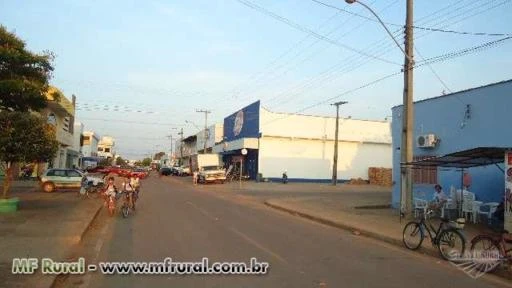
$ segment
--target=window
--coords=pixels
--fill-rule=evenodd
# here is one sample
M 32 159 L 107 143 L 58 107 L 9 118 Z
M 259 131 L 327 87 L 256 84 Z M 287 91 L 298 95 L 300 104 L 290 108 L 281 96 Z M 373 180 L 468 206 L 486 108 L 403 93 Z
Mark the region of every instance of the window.
M 52 176 L 62 177 L 66 177 L 66 171 L 64 170 L 54 170 L 54 175 Z
M 98 147 L 98 151 L 101 152 L 103 152 L 103 147 Z
M 82 146 L 86 145 L 90 145 L 91 144 L 90 137 L 91 136 L 83 136 L 83 144 Z
M 413 167 L 412 170 L 413 183 L 416 184 L 437 184 L 437 167 Z M 433 156 L 417 156 L 413 158 L 413 161 L 417 161 L 422 160 L 428 158 L 435 157 Z
M 50 170 L 45 174 L 48 176 L 55 176 L 55 170 Z
M 110 148 L 105 148 L 105 152 L 108 153 L 110 153 Z
M 70 177 L 82 177 L 82 176 L 79 172 L 72 170 L 68 170 L 67 172 L 67 176 Z

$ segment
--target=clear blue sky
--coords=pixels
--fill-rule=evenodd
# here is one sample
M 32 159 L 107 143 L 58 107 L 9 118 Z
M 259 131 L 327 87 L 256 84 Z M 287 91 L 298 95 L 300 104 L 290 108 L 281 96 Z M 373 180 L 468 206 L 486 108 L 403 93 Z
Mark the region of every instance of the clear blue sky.
M 0 1 L 0 23 L 23 39 L 31 51 L 51 50 L 57 54 L 53 83 L 68 96 L 77 95 L 79 109 L 76 114 L 87 129 L 117 138 L 119 152 L 128 159 L 140 158 L 151 152 L 170 149 L 170 140 L 164 136 L 172 134 L 177 138 L 177 128 L 184 128 L 186 134 L 196 133 L 198 129 L 184 121 L 191 121 L 202 127 L 204 121 L 203 115 L 194 111 L 204 108 L 212 110 L 209 123 L 222 122 L 223 118 L 259 98 L 263 106 L 273 111 L 294 112 L 346 92 L 399 70 L 404 57 L 378 23 L 324 6 L 309 0 L 284 1 L 262 0 L 242 0 L 249 4 L 254 3 L 268 12 L 254 9 L 235 0 L 169 1 L 106 1 L 82 0 L 60 1 Z M 438 96 L 444 91 L 456 91 L 512 78 L 512 39 L 494 48 L 430 65 L 449 88 L 445 88 L 426 65 L 415 70 L 415 100 Z M 416 26 L 468 32 L 512 33 L 512 0 L 442 0 L 422 1 L 416 0 L 414 17 Z M 397 76 L 334 99 L 350 101 L 341 110 L 342 115 L 365 119 L 383 119 L 390 114 L 390 108 L 402 102 L 403 76 Z M 416 47 L 423 57 L 428 58 L 479 45 L 502 37 L 463 35 L 415 29 Z M 365 0 L 389 25 L 390 30 L 396 31 L 405 21 L 405 0 Z M 349 5 L 341 0 L 318 0 L 373 19 L 371 14 L 359 5 Z M 308 114 L 335 115 L 329 101 L 302 112 Z M 310 35 L 306 31 L 313 31 L 341 44 L 335 45 Z M 403 43 L 403 35 L 398 34 L 399 43 Z M 422 61 L 416 52 L 416 62 Z

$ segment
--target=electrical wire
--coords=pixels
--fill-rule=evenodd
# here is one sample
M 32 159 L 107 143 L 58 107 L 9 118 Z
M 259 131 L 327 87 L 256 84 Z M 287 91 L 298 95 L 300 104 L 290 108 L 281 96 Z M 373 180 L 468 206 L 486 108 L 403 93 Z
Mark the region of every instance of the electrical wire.
M 512 36 L 488 42 L 472 47 L 441 55 L 439 56 L 426 59 L 424 62 L 414 66 L 413 69 L 419 68 L 419 67 L 434 63 L 446 61 L 455 58 L 460 57 L 465 55 L 482 51 L 496 46 L 497 45 L 502 44 L 506 41 L 512 39 Z M 374 85 L 395 76 L 403 73 L 403 71 L 392 73 L 375 80 L 366 83 L 362 85 L 344 92 L 335 96 L 326 99 L 305 107 L 292 114 L 288 114 L 283 117 L 270 120 L 267 122 L 261 125 L 264 126 L 279 120 L 285 119 L 293 115 L 298 114 L 315 107 L 326 104 L 339 98 L 353 93 L 357 91 Z
M 424 27 L 413 25 L 412 28 L 414 29 L 431 31 L 436 32 L 448 33 L 464 35 L 481 36 L 495 36 L 493 37 L 502 36 L 512 36 L 512 34 L 504 33 L 498 33 L 476 32 L 459 31 L 453 30 L 448 30 L 429 27 Z M 369 17 L 334 6 L 318 0 L 311 0 L 311 1 L 323 6 L 333 9 L 358 17 L 365 19 L 372 22 L 379 23 L 379 21 L 373 18 Z M 404 25 L 397 24 L 383 21 L 386 25 L 398 27 L 403 27 Z
M 321 73 L 321 77 L 318 79 L 312 78 L 310 82 L 302 86 L 302 91 L 292 94 L 291 93 L 289 97 L 285 97 L 285 100 L 280 102 L 279 105 L 282 105 L 292 100 L 296 100 L 297 94 L 302 93 L 308 88 L 314 87 L 315 81 L 317 81 L 321 84 L 324 84 L 330 81 L 334 80 L 334 76 L 333 72 L 337 69 L 333 69 L 336 65 L 326 70 Z M 465 17 L 461 20 L 457 20 L 454 22 L 459 22 L 470 17 L 472 17 L 490 10 L 504 4 L 511 0 L 507 0 L 493 6 L 482 11 L 478 10 L 470 15 Z M 351 66 L 352 68 L 345 69 L 342 75 L 354 70 L 369 62 L 369 59 L 361 59 L 365 62 L 355 64 Z M 458 16 L 463 15 L 469 11 L 473 11 L 475 7 L 468 8 L 474 4 L 475 3 L 470 3 L 458 8 L 467 8 L 468 9 L 461 13 L 457 14 Z M 346 63 L 351 63 L 354 58 L 342 59 L 342 67 L 346 67 Z M 491 4 L 495 1 L 488 1 L 477 7 L 478 8 L 485 7 L 483 6 Z M 392 50 L 392 44 L 388 44 L 389 49 L 382 52 L 384 54 L 377 54 L 382 55 L 387 53 Z M 423 35 L 433 33 L 430 31 L 423 34 Z M 434 21 L 439 18 L 435 18 L 428 21 Z M 452 20 L 452 17 L 449 17 L 448 20 Z M 357 57 L 362 58 L 362 56 L 357 55 Z M 447 21 L 445 20 L 440 22 L 442 23 Z M 450 12 L 445 15 L 449 16 Z M 455 10 L 460 12 L 460 9 Z M 445 25 L 447 26 L 451 24 Z M 399 30 L 395 31 L 398 32 Z
M 296 29 L 305 33 L 311 34 L 314 37 L 325 41 L 339 47 L 370 58 L 384 62 L 390 64 L 401 66 L 399 63 L 382 58 L 366 53 L 363 51 L 333 40 L 310 29 L 291 21 L 291 20 L 276 14 L 249 1 L 245 0 L 235 0 L 240 3 L 257 11 L 271 17 Z

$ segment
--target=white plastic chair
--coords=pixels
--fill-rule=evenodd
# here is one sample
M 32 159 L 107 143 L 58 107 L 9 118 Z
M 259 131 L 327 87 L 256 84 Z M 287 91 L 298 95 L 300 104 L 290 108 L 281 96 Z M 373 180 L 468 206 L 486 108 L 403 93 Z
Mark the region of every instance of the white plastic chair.
M 463 217 L 468 220 L 472 220 L 473 216 L 473 207 L 475 199 L 475 194 L 471 192 L 467 191 L 463 191 L 463 200 L 462 209 Z
M 418 211 L 421 210 L 422 210 L 424 215 L 426 216 L 426 212 L 428 205 L 428 201 L 419 198 L 415 198 L 414 201 L 414 205 L 415 217 L 418 217 Z
M 480 215 L 485 215 L 487 216 L 487 220 L 489 225 L 491 224 L 492 217 L 494 213 L 499 205 L 499 203 L 495 202 L 488 202 L 490 203 L 485 203 L 481 205 L 479 210 L 478 213 Z M 482 211 L 483 206 L 484 207 L 487 206 L 489 207 L 488 211 Z
M 483 204 L 483 202 L 481 201 L 473 201 L 473 223 L 478 223 L 480 218 L 479 215 L 480 215 L 482 211 L 481 212 L 481 207 Z

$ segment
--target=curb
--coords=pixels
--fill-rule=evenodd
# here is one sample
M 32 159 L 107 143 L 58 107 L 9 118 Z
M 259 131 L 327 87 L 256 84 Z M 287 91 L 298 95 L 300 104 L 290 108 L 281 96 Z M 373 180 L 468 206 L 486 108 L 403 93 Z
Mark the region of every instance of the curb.
M 81 234 L 79 240 L 79 242 L 83 242 L 82 241 L 85 235 L 89 230 L 93 223 L 95 221 L 103 207 L 103 204 L 100 204 L 93 216 L 89 222 L 87 226 Z
M 353 226 L 319 217 L 295 210 L 288 208 L 283 207 L 276 204 L 270 203 L 270 200 L 265 200 L 264 203 L 265 205 L 274 209 L 289 213 L 295 216 L 299 216 L 322 224 L 352 232 L 357 231 L 361 234 L 358 234 L 365 237 L 371 238 L 385 242 L 393 245 L 399 247 L 403 248 L 403 244 L 401 240 L 399 240 L 380 234 L 366 230 Z M 507 275 L 506 271 L 500 271 L 492 274 L 488 274 L 487 277 L 496 277 L 502 280 L 508 280 L 512 279 L 510 275 Z M 417 252 L 439 259 L 439 253 L 430 249 L 421 248 L 415 252 Z
M 79 243 L 81 243 L 85 235 L 89 230 L 93 223 L 95 221 L 103 207 L 103 205 L 99 205 L 99 206 L 91 219 L 87 225 L 87 226 L 82 232 L 80 235 L 78 242 Z M 61 274 L 56 274 L 58 275 L 52 275 L 53 278 L 48 286 L 48 288 L 56 287 L 54 286 L 57 284 L 57 280 Z

